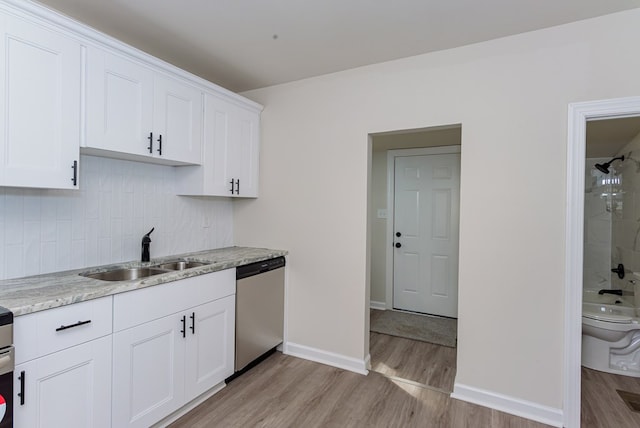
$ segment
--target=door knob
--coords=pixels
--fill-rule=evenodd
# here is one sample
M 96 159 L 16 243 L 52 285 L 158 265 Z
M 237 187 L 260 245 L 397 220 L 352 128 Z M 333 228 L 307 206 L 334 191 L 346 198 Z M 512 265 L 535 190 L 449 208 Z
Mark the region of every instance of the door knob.
M 398 242 L 399 243 L 395 243 L 395 247 L 397 248 L 399 248 L 403 245 L 402 244 Z
M 396 237 L 401 237 L 402 236 L 400 232 L 396 232 Z

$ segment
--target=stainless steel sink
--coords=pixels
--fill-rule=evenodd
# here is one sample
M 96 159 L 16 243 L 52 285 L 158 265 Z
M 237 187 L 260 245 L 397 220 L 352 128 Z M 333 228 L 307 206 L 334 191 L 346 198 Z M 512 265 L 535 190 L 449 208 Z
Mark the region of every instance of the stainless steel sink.
M 211 264 L 207 262 L 189 261 L 185 260 L 179 260 L 175 261 L 172 261 L 154 266 L 161 269 L 176 270 L 183 270 L 198 267 L 205 266 Z
M 172 271 L 167 269 L 160 269 L 156 267 L 141 267 L 137 268 L 126 268 L 90 274 L 80 274 L 83 276 L 90 278 L 106 281 L 123 281 L 142 278 L 166 273 Z

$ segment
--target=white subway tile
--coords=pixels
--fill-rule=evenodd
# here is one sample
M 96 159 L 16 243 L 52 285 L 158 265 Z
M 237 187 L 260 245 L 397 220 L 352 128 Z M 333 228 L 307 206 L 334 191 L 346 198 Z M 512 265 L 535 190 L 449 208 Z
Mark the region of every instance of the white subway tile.
M 23 245 L 9 245 L 6 247 L 5 262 L 5 272 L 6 278 L 15 278 L 22 277 L 26 275 L 24 268 Z
M 108 159 L 82 155 L 80 172 L 81 191 L 69 191 L 34 189 L 0 188 L 0 268 L 0 279 L 79 268 L 140 259 L 140 240 L 152 227 L 156 227 L 152 240 L 152 257 L 160 257 L 183 252 L 200 250 L 232 245 L 232 205 L 231 200 L 181 197 L 175 195 L 175 169 L 171 167 Z

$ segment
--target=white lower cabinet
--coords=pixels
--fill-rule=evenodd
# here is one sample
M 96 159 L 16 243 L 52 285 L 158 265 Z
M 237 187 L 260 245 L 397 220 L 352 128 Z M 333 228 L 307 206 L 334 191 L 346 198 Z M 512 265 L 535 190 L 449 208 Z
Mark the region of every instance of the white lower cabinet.
M 14 427 L 19 428 L 60 428 L 111 427 L 111 379 L 112 345 L 111 336 L 107 336 L 17 365 L 14 372 Z
M 114 296 L 114 324 L 116 331 L 113 336 L 113 427 L 148 427 L 161 420 L 205 392 L 222 382 L 233 373 L 235 317 L 235 269 L 230 269 Z M 176 307 L 186 308 L 175 312 Z M 172 315 L 164 315 L 168 309 Z M 204 300 L 208 303 L 196 304 Z
M 196 307 L 189 316 L 195 315 L 195 332 L 189 329 L 190 336 L 186 342 L 185 389 L 185 398 L 187 402 L 195 398 L 233 374 L 234 364 L 235 296 L 231 296 Z
M 147 427 L 179 408 L 184 401 L 184 383 L 182 374 L 184 370 L 185 350 L 181 330 L 181 315 L 172 315 L 114 334 L 113 399 L 113 427 Z
M 202 394 L 220 384 L 234 371 L 235 295 L 235 269 L 227 269 L 177 281 L 17 317 L 14 322 L 15 341 L 14 400 L 14 427 L 19 428 L 101 428 L 148 427 L 160 421 Z

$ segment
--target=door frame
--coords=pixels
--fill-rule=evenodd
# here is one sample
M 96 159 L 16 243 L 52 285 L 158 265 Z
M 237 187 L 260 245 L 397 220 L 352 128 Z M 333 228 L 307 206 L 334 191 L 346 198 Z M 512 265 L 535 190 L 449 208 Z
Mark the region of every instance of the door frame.
M 410 149 L 395 149 L 387 151 L 387 203 L 386 240 L 386 268 L 385 291 L 385 309 L 389 310 L 393 309 L 393 278 L 394 270 L 393 257 L 393 238 L 394 218 L 395 184 L 395 157 L 419 156 L 443 154 L 457 154 L 461 153 L 461 145 L 452 145 Z
M 565 274 L 564 361 L 563 412 L 564 426 L 570 428 L 580 426 L 581 374 L 581 331 L 583 275 L 584 217 L 584 197 L 586 146 L 586 121 L 640 116 L 640 96 L 575 103 L 569 104 L 568 111 L 567 179 L 566 196 L 565 240 L 566 244 L 565 262 L 566 268 Z

